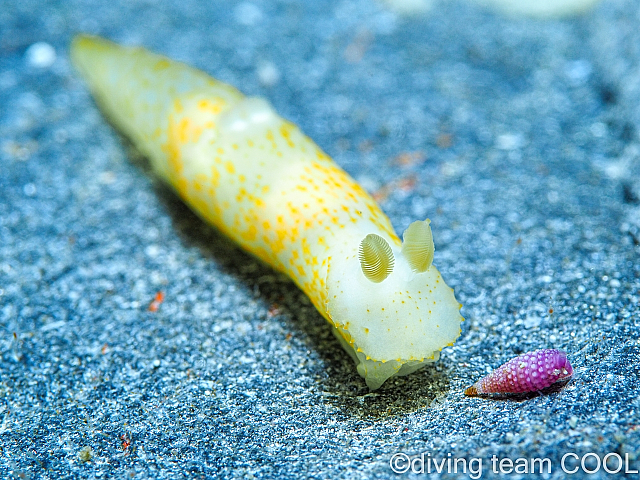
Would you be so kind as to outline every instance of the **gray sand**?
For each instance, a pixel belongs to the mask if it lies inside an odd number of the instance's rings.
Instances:
[[[548,458],[553,472],[544,478],[565,478],[560,461],[567,453],[629,456],[630,467],[640,470],[640,326],[640,8],[635,0],[606,0],[582,18],[548,21],[507,18],[468,3],[444,2],[420,18],[399,17],[371,0],[217,2],[8,0],[0,10],[0,478],[394,478],[389,462],[396,453],[415,459],[483,459],[482,478],[531,478],[526,474],[492,474],[491,458]],[[381,205],[399,232],[415,219],[431,218],[436,246],[435,262],[463,305],[463,333],[454,347],[443,350],[441,362],[370,392],[321,317],[292,282],[243,252],[204,223],[151,175],[146,162],[105,120],[69,64],[68,45],[73,35],[84,30],[125,43],[142,45],[194,65],[250,94],[267,97],[282,115],[296,123],[366,188],[382,196]],[[576,373],[567,386],[550,393],[500,401],[464,397],[464,388],[517,354],[550,346],[567,350]],[[147,310],[159,290],[166,296],[156,312]],[[444,477],[471,478],[460,470]],[[608,469],[616,469],[616,456],[609,456]],[[595,455],[584,464],[595,470]]]

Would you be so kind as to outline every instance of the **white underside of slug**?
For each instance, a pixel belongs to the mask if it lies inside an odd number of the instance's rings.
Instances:
[[[390,222],[373,199],[297,127],[279,116],[264,99],[244,97],[240,92],[192,68],[142,49],[124,48],[98,37],[78,36],[70,49],[74,65],[85,77],[98,102],[114,124],[148,157],[154,169],[196,213],[263,261],[286,274],[306,293],[320,313],[330,322],[343,347],[353,356],[370,389],[376,389],[390,376],[408,374],[428,362],[438,360],[440,349],[453,343],[460,333],[460,305],[432,263],[434,249],[429,220],[414,222],[405,232],[403,244],[394,232]]]

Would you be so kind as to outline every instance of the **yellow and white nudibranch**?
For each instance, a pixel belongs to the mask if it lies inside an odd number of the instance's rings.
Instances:
[[[82,73],[104,113],[150,160],[155,172],[176,190],[180,196],[198,215],[278,271],[286,273],[306,294],[320,313],[330,322],[338,339],[356,362],[358,371],[372,390],[394,375],[406,375],[437,359],[442,348],[453,344],[460,334],[461,306],[432,263],[434,248],[429,220],[413,222],[404,233],[404,243],[396,236],[390,222],[373,199],[296,126],[280,117],[265,99],[245,97],[239,91],[195,69],[140,48],[125,48],[98,37],[79,35],[70,46],[73,64]]]

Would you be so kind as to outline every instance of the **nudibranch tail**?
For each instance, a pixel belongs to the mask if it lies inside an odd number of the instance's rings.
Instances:
[[[307,295],[357,364],[357,369],[371,389],[376,389],[391,376],[409,374],[427,363],[438,360],[441,349],[454,343],[460,334],[461,305],[432,262],[434,247],[428,220],[415,223],[406,230],[404,247],[376,201],[295,125],[279,116],[265,99],[245,97],[240,91],[188,66],[140,48],[123,47],[102,38],[79,35],[71,45],[71,61],[86,80],[97,101],[114,126],[121,130],[149,160],[154,170],[200,216],[258,258],[287,275]]]
[[[572,377],[573,369],[564,351],[552,349],[542,349],[523,354],[514,358],[478,381],[472,386],[466,389],[464,393],[468,396],[475,396],[487,394],[512,394],[538,391],[550,386],[558,381]]]
[[[430,219],[423,221],[417,221],[412,223],[404,232],[403,237],[402,252],[414,272],[422,273],[428,270],[432,263],[435,250],[432,233],[430,225]]]

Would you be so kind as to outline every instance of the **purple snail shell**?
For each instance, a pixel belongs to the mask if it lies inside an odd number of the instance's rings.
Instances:
[[[550,386],[560,380],[572,377],[573,369],[564,351],[553,349],[540,349],[517,356],[478,381],[472,386],[466,389],[464,393],[468,396],[476,396],[484,394],[512,394],[539,391]]]

